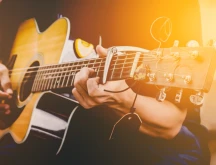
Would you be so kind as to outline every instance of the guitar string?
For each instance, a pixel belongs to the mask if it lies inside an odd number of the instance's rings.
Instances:
[[[41,75],[45,77],[48,76],[50,76],[58,74],[70,73],[79,71],[80,69],[81,71],[81,68],[77,68],[70,70],[68,69],[70,68],[74,68],[72,67],[65,67],[64,70],[65,68],[68,70],[62,71],[63,70],[59,71],[61,69],[56,68],[58,69],[52,69],[52,71],[55,70],[58,72],[47,73],[47,72]],[[129,68],[131,68],[131,66],[125,66],[123,67],[119,66],[121,67],[110,68],[114,65],[111,65],[109,70],[111,71],[112,70],[117,70],[121,69],[121,70]],[[89,67],[92,69],[96,69],[96,72],[98,69],[98,72],[101,72],[105,70],[100,70],[100,69],[105,67],[103,66],[95,66],[93,67]],[[34,77],[36,76],[34,75],[27,75],[29,76],[25,76],[25,78]],[[46,71],[43,70],[41,71],[34,71],[39,73],[42,73]],[[18,74],[22,74],[20,73],[15,73],[13,74],[10,75]],[[129,63],[126,64],[132,64],[133,62]],[[119,65],[125,64],[123,63],[121,64],[116,64]],[[150,70],[153,71],[158,71],[156,70]],[[33,72],[33,71],[31,72],[32,74]],[[153,61],[148,61],[151,62]]]
[[[25,72],[26,74],[28,73],[43,72],[52,70],[52,71],[56,70],[60,70],[72,68],[77,67],[82,67],[84,65],[91,65],[104,64],[105,62],[106,61],[94,63],[90,63],[86,64],[84,62],[81,66],[80,64],[75,65],[71,65],[67,64],[69,66],[65,66],[59,67],[61,65],[64,65],[62,64],[57,65],[58,67],[54,68],[50,68],[53,66],[49,66],[49,68],[45,68],[44,66],[34,67],[29,67],[28,70],[34,68],[40,68],[37,70],[29,71]],[[20,69],[20,70],[15,72],[12,70],[11,69],[9,75],[13,75],[25,73],[23,72],[27,70],[28,69]],[[145,58],[144,57],[140,57],[138,61],[139,62],[151,62],[159,60],[157,59],[149,60],[145,60]],[[133,61],[129,61],[131,62],[118,63],[114,65],[131,64],[132,64],[135,62]],[[123,62],[123,59],[117,59],[119,60],[114,60],[111,62],[121,61],[122,60]],[[174,59],[170,58],[171,59],[173,60]],[[129,60],[131,59],[126,59]],[[165,59],[168,60],[169,60],[169,59]],[[113,65],[112,63],[110,64]],[[102,65],[101,67],[103,67]],[[117,69],[119,69],[118,67]],[[11,72],[12,71],[14,72]]]
[[[20,68],[9,70],[10,71],[22,70],[26,70],[30,68],[33,69],[35,69],[40,68],[38,69],[45,67],[57,66],[66,64],[70,64],[83,62],[87,62],[97,60],[104,60],[107,58],[94,58],[90,59],[83,59],[69,62],[65,62],[58,64],[49,64],[41,66],[29,67],[24,68]],[[131,56],[137,54],[135,53],[131,54],[123,55],[119,55],[122,57],[127,56]],[[142,55],[144,55],[143,52]]]
[[[72,70],[68,70],[68,68],[72,68],[70,67],[67,68],[67,70],[63,71],[49,73],[45,73],[41,75],[45,77],[48,76],[50,76],[58,74],[62,74],[66,73],[70,72],[68,73],[74,72],[76,72],[82,69],[80,68],[76,68]],[[112,69],[113,65],[111,65],[109,70],[111,71],[115,70],[121,70],[119,69],[123,70],[126,69],[131,68],[131,66],[127,66],[121,67],[122,66],[113,68]],[[92,67],[89,68],[93,69],[96,69],[95,73],[96,72],[102,72],[105,70],[100,70],[100,68],[104,68],[104,66],[96,66]],[[27,75],[29,76],[25,76],[25,78],[34,77],[36,76]],[[154,70],[150,70],[153,71],[161,71],[158,69]],[[127,64],[132,64],[133,62],[129,63]],[[175,62],[173,65],[177,66],[176,65]],[[156,65],[156,69],[157,67],[158,62]],[[123,64],[119,64],[117,65],[121,65]],[[42,74],[42,71],[38,71],[41,72]],[[171,67],[166,67],[169,68]],[[118,73],[118,72],[114,72],[117,73]],[[57,68],[56,70],[58,70]],[[120,72],[122,71],[118,71]],[[165,71],[164,72],[165,74]]]
[[[38,70],[42,69],[41,71],[53,70],[54,69],[59,69],[71,67],[76,67],[84,65],[95,65],[99,64],[103,63],[101,64],[105,63],[105,61],[95,62],[91,61],[94,63],[85,63],[81,62],[83,63],[81,64],[77,62],[76,61],[77,65],[71,65],[69,64],[74,64],[76,63],[60,64],[56,65],[58,67],[54,68],[51,67],[56,66],[54,65],[49,65],[48,67],[50,68],[46,68],[46,66],[42,66],[32,67],[19,69],[9,70],[10,72],[15,73],[25,71],[31,69],[31,70],[34,69],[40,68]],[[120,59],[116,60],[114,60],[111,62],[121,61]],[[38,72],[36,71],[29,71],[25,73],[32,72]],[[125,63],[125,64],[132,63],[133,63],[132,61],[130,62]],[[139,61],[143,59],[142,56],[139,60]],[[129,59],[129,58],[126,60],[131,60],[134,58]],[[69,65],[67,66],[62,66],[64,65]],[[120,64],[122,63],[119,63],[116,65]]]
[[[72,62],[68,62],[57,64],[50,64],[41,66],[29,67],[24,68],[20,68],[9,70],[10,72],[14,71],[12,72],[23,70],[42,68],[51,67],[55,66],[71,64],[78,63],[82,63],[97,60],[104,60],[107,58],[96,58],[94,59],[89,59],[79,60]],[[151,56],[149,53],[144,57],[147,59],[156,59],[155,55],[152,54]],[[125,55],[120,55],[120,57],[130,56],[134,56],[136,53],[128,53]],[[168,55],[164,55],[162,59],[165,59],[166,56],[170,57]],[[144,56],[146,54],[144,53],[140,54]],[[125,60],[123,59],[118,59],[121,60]],[[101,62],[98,62],[95,64],[99,63]],[[115,61],[114,59],[113,62]],[[154,51],[153,53],[155,53]],[[171,56],[170,58],[172,58]],[[130,59],[129,57],[128,59]],[[151,57],[148,57],[149,56]]]
[[[68,77],[75,76],[73,75],[60,75],[62,76],[58,76],[47,78],[43,78],[35,81],[43,81],[47,80],[47,82],[50,78],[52,80],[53,79]],[[32,82],[36,80],[34,79],[30,79],[22,81],[23,82]],[[162,70],[152,70],[150,71],[154,71],[162,73],[168,73]],[[186,75],[181,74],[183,75],[177,74],[173,74],[173,76],[175,76],[182,77]],[[119,79],[119,76],[115,76],[113,77],[111,78],[113,79]],[[69,71],[66,73],[71,73]],[[14,84],[18,84],[16,83],[11,83]],[[119,73],[118,71],[116,74]],[[101,71],[103,71],[102,69]]]
[[[60,65],[69,64],[70,64],[78,62],[83,62],[91,60],[89,59],[80,59],[82,60],[78,60],[71,63],[72,62],[64,62],[60,64],[49,64],[41,66],[29,67],[24,68],[20,68],[9,70],[11,72],[13,71],[14,72],[18,70],[24,70],[37,68],[41,69],[40,68],[51,66],[49,67],[57,65],[56,66]],[[154,50],[152,51],[143,53],[140,55],[146,55],[145,58],[149,56],[155,58],[155,53],[159,52],[159,50]],[[186,54],[190,54],[190,52],[187,48],[181,47],[183,48],[177,48],[180,49],[182,51],[182,55],[180,56],[183,56],[183,52],[188,53]],[[121,53],[122,58],[124,56],[133,55],[137,53],[137,52],[133,53],[127,53],[126,55],[122,55]],[[105,59],[107,58],[95,58],[95,60],[100,60]],[[172,47],[168,49],[170,49],[170,54],[172,53]],[[127,52],[125,51],[118,51],[121,52]],[[166,55],[164,55],[166,56],[162,56],[165,57],[170,55]],[[160,52],[162,52],[161,50]]]
[[[60,76],[55,77],[51,76],[53,75],[66,73],[67,74],[67,73],[76,72],[78,69],[78,71],[82,68],[77,69],[77,68],[74,70],[69,70],[62,72],[63,71],[59,72],[51,73],[43,74],[43,81],[45,78],[44,77],[48,75],[53,77],[50,78],[57,78]],[[110,69],[110,70],[119,69],[124,69],[129,67],[125,67],[117,68],[115,67],[114,69]],[[161,71],[157,69],[155,70],[150,70],[153,71],[159,71],[164,73],[168,73],[166,72],[161,70]],[[97,68],[95,69],[102,68],[103,68],[103,66],[99,66],[101,67],[90,67],[93,68]],[[35,76],[25,76],[25,78],[27,78],[31,77],[35,78]],[[181,77],[185,75],[172,74],[176,76],[181,76]],[[65,77],[66,75],[62,75],[62,77]],[[102,71],[104,70],[99,70]],[[132,61],[131,63],[133,63]],[[119,65],[121,65],[120,63]],[[58,71],[58,68],[57,69]]]
[[[34,71],[28,71],[24,73],[28,73],[41,72],[47,71],[54,70],[55,70],[67,68],[80,67],[84,65],[94,65],[101,64],[105,63],[105,61],[101,61],[101,62],[94,63],[90,63],[86,64],[83,63],[83,65],[78,64],[76,65],[69,65],[68,63],[68,66],[64,66],[60,67],[59,66],[63,64],[56,65],[59,67],[53,68],[45,68],[44,66],[40,67],[30,67],[30,69],[35,68],[39,68],[38,70]],[[23,73],[22,71],[18,71],[20,72],[14,72],[10,73],[12,76],[12,74]],[[128,62],[124,64],[131,64],[134,62],[132,61]],[[142,62],[142,58],[143,60],[142,56],[139,60],[139,62]],[[120,61],[118,60],[114,60],[111,62]],[[122,64],[120,63],[116,64],[118,65]],[[21,69],[25,71],[27,69]],[[11,69],[10,72],[12,71]],[[40,70],[41,69],[43,70]]]

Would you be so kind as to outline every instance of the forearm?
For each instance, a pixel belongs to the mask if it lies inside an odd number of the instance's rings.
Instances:
[[[138,95],[134,106],[136,109],[136,113],[139,115],[142,120],[142,124],[140,128],[140,131],[144,133],[154,137],[158,137],[168,139],[172,138],[178,133],[185,118],[186,114],[186,108],[181,110],[173,104],[168,101],[165,100],[164,102],[159,102],[154,98]],[[118,110],[122,112],[122,114],[125,114],[129,112],[133,102],[134,97],[135,99],[135,93],[131,90],[129,90],[123,93],[115,94],[112,96],[117,98],[119,104],[113,105],[109,104],[107,105]]]

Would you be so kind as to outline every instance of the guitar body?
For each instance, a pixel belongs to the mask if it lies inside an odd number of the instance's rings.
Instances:
[[[29,70],[22,68],[36,67],[51,64],[56,64],[60,62],[66,46],[65,46],[69,36],[69,21],[65,18],[61,18],[55,22],[45,31],[41,33],[38,28],[36,21],[33,19],[28,20],[23,23],[18,30],[11,53],[10,60],[11,69],[13,69],[11,76],[12,87],[14,92],[14,98],[12,102],[13,115],[5,119],[12,123],[9,123],[7,128],[0,130],[0,137],[2,137],[9,132],[16,143],[24,143],[30,135],[47,141],[49,146],[44,146],[44,148],[57,146],[53,150],[56,154],[60,149],[63,143],[66,133],[68,123],[77,107],[77,103],[62,96],[51,92],[44,92],[32,93],[27,89],[29,84],[25,84],[25,76]]]

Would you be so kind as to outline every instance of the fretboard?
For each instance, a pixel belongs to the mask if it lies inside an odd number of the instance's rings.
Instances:
[[[35,92],[51,90],[64,88],[73,87],[73,85],[76,73],[80,71],[82,67],[86,67],[94,69],[95,73],[93,77],[97,77],[97,76],[102,78],[104,71],[104,67],[106,59],[104,58],[94,58],[96,59],[82,60],[74,62],[60,64],[47,66],[43,66],[38,69],[36,76],[33,83],[32,92]],[[125,79],[130,77],[131,72],[134,62],[134,54],[132,55],[126,55],[114,56],[111,63],[109,67],[109,71],[107,76],[107,80],[109,81],[116,80]]]

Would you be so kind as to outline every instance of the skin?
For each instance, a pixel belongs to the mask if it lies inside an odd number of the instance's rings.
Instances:
[[[10,105],[6,104],[5,101],[5,100],[13,98],[12,97],[13,92],[11,88],[11,83],[9,78],[8,69],[2,64],[0,64],[0,83],[1,87],[0,94],[0,114],[4,114],[6,115],[10,114],[11,110],[10,109]]]

